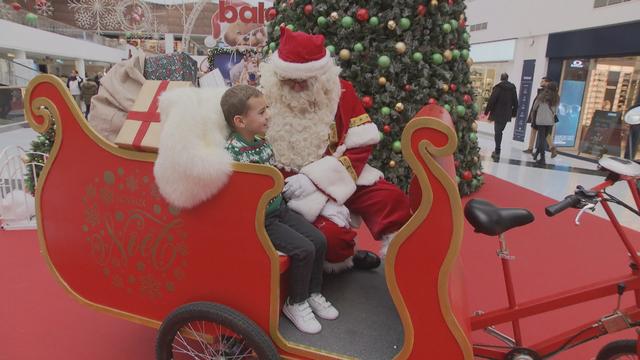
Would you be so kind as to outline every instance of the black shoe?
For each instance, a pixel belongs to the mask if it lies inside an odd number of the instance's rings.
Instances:
[[[492,160],[497,162],[498,160],[499,162],[500,157],[500,153],[496,153],[495,150],[491,155]]]
[[[537,152],[533,152],[532,155],[534,161],[536,161],[538,157],[539,153],[536,151]]]
[[[540,158],[540,159],[536,161],[536,164],[540,166],[545,166],[546,164],[546,162],[544,158]]]
[[[377,268],[380,265],[381,261],[379,256],[372,252],[364,250],[358,250],[353,257],[354,268],[362,270],[368,270]]]

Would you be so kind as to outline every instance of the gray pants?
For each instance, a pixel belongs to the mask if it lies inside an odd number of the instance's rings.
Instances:
[[[299,303],[305,301],[311,293],[321,292],[323,267],[327,245],[325,236],[301,215],[289,209],[284,202],[279,209],[267,215],[265,222],[266,231],[276,249],[288,255],[290,259],[290,266],[288,270],[289,278],[289,297],[290,303]]]

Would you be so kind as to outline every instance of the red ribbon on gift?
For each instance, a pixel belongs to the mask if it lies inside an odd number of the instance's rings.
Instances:
[[[159,96],[166,91],[169,85],[169,81],[165,80],[161,80],[159,85],[146,112],[136,111],[130,111],[127,116],[127,119],[141,121],[142,123],[133,140],[132,145],[136,150],[141,150],[141,144],[152,122],[160,122],[160,114],[157,112],[158,108]]]

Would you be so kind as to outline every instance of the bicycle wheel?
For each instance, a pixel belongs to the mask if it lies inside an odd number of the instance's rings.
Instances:
[[[252,321],[238,312],[228,307],[218,304],[203,302],[196,302],[179,307],[166,318],[159,330],[156,346],[156,360],[211,360],[215,359],[240,360],[274,360],[279,358],[276,348],[263,331]]]
[[[640,359],[637,353],[637,340],[618,340],[610,343],[604,346],[599,352],[595,360],[606,360],[629,359]]]

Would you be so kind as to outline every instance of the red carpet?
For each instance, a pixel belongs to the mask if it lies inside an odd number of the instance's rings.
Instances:
[[[3,285],[0,307],[0,338],[3,344],[0,351],[0,360],[62,359],[123,360],[152,359],[156,330],[115,318],[88,308],[72,299],[53,278],[39,252],[35,231],[0,231],[0,280]],[[593,216],[585,216],[582,227],[573,226],[574,209],[553,218],[544,217],[543,208],[554,201],[527,190],[485,174],[488,183],[474,197],[484,198],[501,206],[524,207],[534,211],[537,220],[527,227],[512,231],[507,238],[516,261],[513,265],[517,299],[527,300],[569,288],[627,273],[626,252],[607,221]],[[467,225],[462,252],[467,283],[470,310],[491,310],[507,304],[500,267],[496,255],[497,239],[475,234]],[[525,340],[539,340],[550,333],[564,330],[590,319],[596,319],[608,312],[615,306],[615,298],[609,298],[550,314],[534,317],[523,322]],[[556,359],[593,359],[600,347],[615,338],[634,337],[632,331],[606,337],[559,355]],[[484,342],[489,341],[485,335],[479,334],[475,340]],[[634,239],[639,240],[638,233],[632,233]]]

